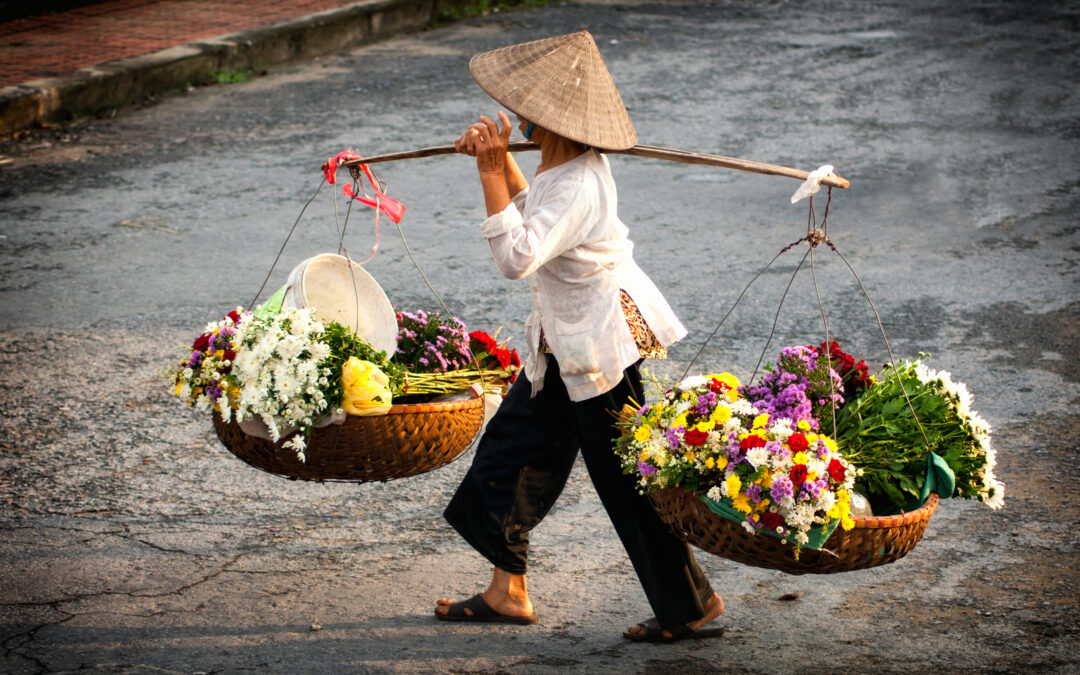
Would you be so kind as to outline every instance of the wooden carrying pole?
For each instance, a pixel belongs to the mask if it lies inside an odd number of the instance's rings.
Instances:
[[[654,146],[636,145],[626,150],[599,150],[609,154],[621,154],[693,164],[701,164],[721,167],[767,175],[777,175],[803,180],[809,175],[807,171],[771,164],[723,156],[677,150]],[[346,162],[342,165],[348,167],[407,159],[420,158],[457,153],[454,145],[443,145],[371,156],[363,159]],[[530,151],[540,149],[537,144],[527,141],[518,141],[508,144],[508,150],[512,152]],[[850,184],[847,179],[837,176],[828,176],[821,180],[822,185],[846,189]]]

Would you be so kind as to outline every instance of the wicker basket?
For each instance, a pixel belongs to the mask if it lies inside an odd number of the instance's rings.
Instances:
[[[837,528],[821,551],[802,549],[799,560],[794,559],[791,546],[772,536],[750,534],[739,524],[712,512],[698,496],[676,487],[666,489],[650,495],[659,515],[677,535],[704,551],[748,565],[778,570],[791,574],[826,574],[867,568],[894,562],[908,553],[920,540],[938,504],[938,495],[932,494],[923,507],[909,513],[892,516],[854,517],[855,527],[847,531]]]
[[[385,416],[348,416],[343,424],[324,427],[313,431],[306,450],[306,462],[300,462],[293,450],[267,440],[245,434],[235,421],[224,422],[219,415],[214,415],[214,427],[223,445],[240,459],[259,469],[292,479],[316,481],[341,481],[362,482],[383,481],[420,474],[450,463],[469,446],[483,423],[485,400],[481,397],[464,401],[394,405]]]

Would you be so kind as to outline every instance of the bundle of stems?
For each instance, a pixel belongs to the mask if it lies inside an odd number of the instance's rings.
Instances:
[[[505,369],[484,369],[478,370],[474,365],[453,371],[434,373],[423,373],[407,372],[403,387],[394,395],[429,395],[454,393],[467,390],[474,384],[481,383],[485,393],[502,393],[505,387],[504,382],[510,375]]]

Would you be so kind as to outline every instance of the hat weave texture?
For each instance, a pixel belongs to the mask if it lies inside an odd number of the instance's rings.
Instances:
[[[470,71],[482,89],[500,104],[536,125],[572,140],[603,149],[618,150],[627,149],[636,145],[637,137],[621,98],[591,34],[583,31],[575,33],[512,45],[476,55],[469,62]]]

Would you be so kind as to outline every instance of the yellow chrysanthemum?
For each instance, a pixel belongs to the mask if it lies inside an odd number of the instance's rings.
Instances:
[[[772,474],[767,468],[763,470],[762,476],[759,481],[760,484],[763,488],[768,489],[772,487],[773,479]]]
[[[831,438],[826,436],[822,436],[827,448],[831,452],[837,452],[838,448],[837,443]]]
[[[730,474],[725,480],[726,496],[733,497],[740,494],[741,488],[742,486],[740,478],[734,474]]]
[[[639,427],[635,430],[634,435],[634,439],[639,442],[646,442],[650,438],[651,432],[651,427],[647,424]]]
[[[734,508],[745,514],[751,513],[752,509],[749,499],[745,494],[740,494],[733,498],[732,499],[732,504]]]
[[[731,417],[731,410],[725,406],[718,406],[712,413],[709,419],[717,425],[725,425]]]
[[[687,462],[692,462],[694,461],[696,457],[696,453],[692,452],[688,452],[685,454],[685,458]]]
[[[808,460],[807,455],[803,452],[797,452],[792,458],[793,463],[798,464],[807,464]]]
[[[719,470],[724,470],[728,464],[727,458],[721,456],[716,458],[716,468]]]
[[[807,472],[807,476],[806,480],[809,481],[813,481],[817,479],[818,475],[816,471],[810,470]]]
[[[808,433],[804,435],[808,443],[811,445],[815,444],[819,438],[818,434],[814,433]]]
[[[687,413],[684,412],[678,416],[673,420],[671,424],[671,428],[680,427],[686,427],[687,421]]]
[[[840,510],[839,503],[834,503],[826,512],[826,516],[829,520],[840,518]]]
[[[796,425],[799,430],[804,432],[808,432],[811,430],[811,426],[807,420],[800,420]]]
[[[845,531],[849,531],[854,528],[855,523],[853,519],[849,518],[841,518],[841,526]]]
[[[681,396],[682,399],[686,400],[690,399],[691,394],[689,393],[691,392],[683,392]]]
[[[769,418],[769,413],[762,413],[755,417],[752,425],[752,429],[759,429],[764,428],[768,424]]]
[[[706,468],[712,470],[716,465],[715,457],[707,457],[704,463]]]
[[[698,431],[705,432],[711,431],[715,426],[715,423],[710,417],[710,419],[699,422],[695,427]]]

